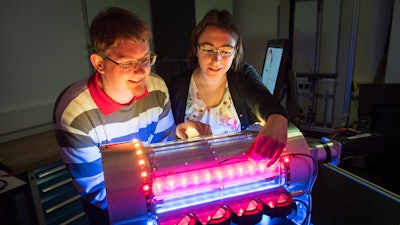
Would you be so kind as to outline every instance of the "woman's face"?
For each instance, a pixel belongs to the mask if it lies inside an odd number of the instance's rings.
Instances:
[[[208,25],[199,36],[199,45],[197,48],[197,54],[198,60],[201,70],[202,76],[206,76],[210,78],[215,77],[219,77],[226,74],[231,66],[236,53],[235,50],[236,44],[236,40],[232,36],[227,30],[221,29],[211,25]]]

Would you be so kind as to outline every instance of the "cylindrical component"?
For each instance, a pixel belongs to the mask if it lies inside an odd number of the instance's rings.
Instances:
[[[341,143],[333,140],[328,139],[317,142],[309,142],[309,148],[312,156],[320,163],[327,163],[332,162],[336,164],[340,161]]]

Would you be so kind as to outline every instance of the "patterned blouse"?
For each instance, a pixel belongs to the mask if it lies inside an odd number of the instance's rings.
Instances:
[[[193,120],[202,122],[210,125],[213,133],[213,135],[223,134],[240,131],[241,127],[240,121],[233,103],[227,82],[226,84],[222,101],[218,105],[214,107],[210,107],[206,105],[199,94],[198,89],[192,75],[190,83],[188,97],[186,106],[185,117],[185,121]]]

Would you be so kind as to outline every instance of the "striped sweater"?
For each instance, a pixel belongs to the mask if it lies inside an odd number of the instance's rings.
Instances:
[[[175,137],[174,131],[175,125],[171,110],[168,91],[164,81],[158,76],[152,73],[147,79],[145,96],[140,96],[128,105],[120,105],[108,97],[97,85],[99,75],[97,72],[88,78],[73,84],[61,93],[55,105],[53,117],[57,142],[61,152],[61,156],[74,182],[75,187],[86,201],[103,209],[107,208],[106,192],[104,180],[100,148],[101,145],[129,141],[133,139],[139,139],[145,144],[166,141]]]

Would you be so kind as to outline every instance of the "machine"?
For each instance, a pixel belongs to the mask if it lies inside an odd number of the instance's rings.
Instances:
[[[306,140],[300,131],[294,126],[290,124],[288,131],[288,140],[285,151],[277,162],[268,168],[265,161],[256,162],[248,159],[247,153],[257,134],[258,129],[251,129],[238,133],[147,145],[143,145],[140,141],[134,140],[130,142],[107,145],[102,146],[102,152],[104,172],[111,224],[182,225],[221,224],[309,224],[311,215],[311,191],[317,175],[318,165],[318,159],[312,153]],[[330,145],[332,149],[339,147]]]

